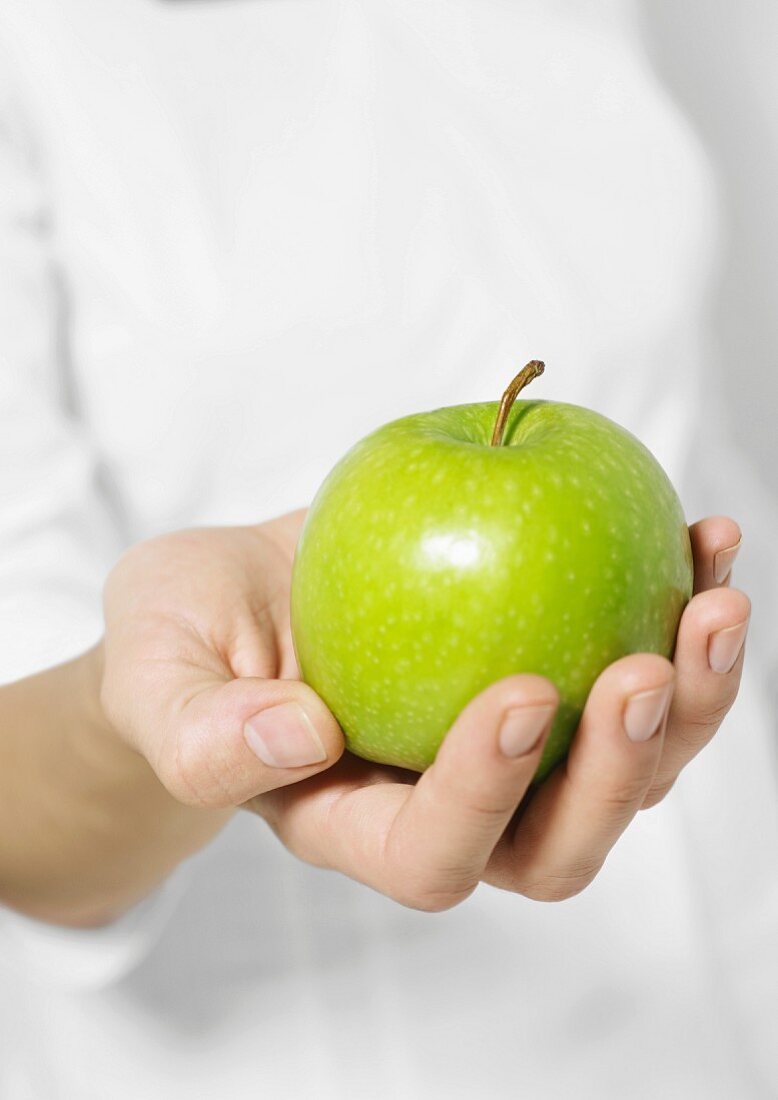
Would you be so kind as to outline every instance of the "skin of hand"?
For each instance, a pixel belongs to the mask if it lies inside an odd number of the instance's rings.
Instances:
[[[372,765],[346,753],[340,728],[322,700],[299,677],[288,624],[291,566],[304,511],[256,526],[184,531],[138,544],[121,559],[105,585],[105,640],[78,660],[0,689],[0,772],[15,779],[0,811],[14,840],[0,854],[0,899],[40,919],[79,926],[103,923],[135,903],[220,830],[238,806],[260,814],[295,855],[318,866],[335,869],[413,908],[435,912],[462,902],[482,880],[539,900],[562,900],[580,891],[596,876],[609,850],[637,812],[663,798],[684,766],[711,739],[738,692],[750,606],[747,597],[727,586],[741,531],[731,519],[706,519],[691,529],[697,591],[682,617],[674,663],[646,653],[625,658],[606,669],[594,686],[568,759],[536,790],[529,787],[558,700],[554,685],[538,676],[516,675],[492,685],[465,708],[424,776]]]

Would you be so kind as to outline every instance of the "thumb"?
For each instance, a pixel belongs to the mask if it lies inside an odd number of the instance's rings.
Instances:
[[[166,739],[166,749],[157,769],[160,778],[171,794],[184,803],[211,808],[235,806],[267,791],[301,781],[333,765],[345,749],[341,729],[324,703],[308,685],[294,680],[270,680],[248,677],[202,684],[180,708]]]

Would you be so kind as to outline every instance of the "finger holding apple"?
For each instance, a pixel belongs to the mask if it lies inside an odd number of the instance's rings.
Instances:
[[[450,908],[461,902],[474,890],[518,806],[531,784],[559,700],[555,686],[537,676],[514,676],[490,686],[465,708],[444,739],[434,764],[420,776],[406,770],[374,764],[347,752],[336,765],[310,780],[260,796],[249,805],[267,821],[288,849],[310,864],[340,872],[412,908],[435,913]]]
[[[706,518],[691,525],[689,531],[694,567],[694,594],[730,585],[732,569],[742,544],[742,535],[739,525],[731,518],[724,516],[716,516]]]
[[[749,599],[741,592],[724,587],[704,588],[714,581],[715,562],[725,556],[731,559],[726,573],[719,572],[719,586],[728,583],[734,554],[729,551],[741,543],[738,525],[723,516],[695,523],[692,533],[698,593],[688,604],[681,619],[673,665],[651,654],[629,656],[604,671],[593,688],[568,757],[524,804],[518,826],[501,839],[485,876],[486,881],[540,900],[561,900],[579,893],[597,875],[608,853],[638,811],[660,802],[674,784],[682,769],[710,742],[733,703],[739,688],[750,609]],[[644,742],[640,734],[653,730]],[[637,745],[628,744],[637,734]]]
[[[579,726],[567,758],[529,799],[514,830],[505,835],[495,851],[485,876],[486,881],[542,901],[564,900],[580,892],[596,877],[612,847],[640,808],[654,778],[663,748],[668,710],[674,687],[674,669],[668,660],[654,654],[640,654],[621,659],[606,669],[598,678],[587,701]]]
[[[262,795],[254,806],[295,854],[316,865],[337,870],[413,908],[437,913],[463,901],[481,881],[542,901],[560,901],[579,893],[594,879],[613,846],[640,809],[663,797],[656,785],[664,774],[667,790],[683,766],[711,739],[737,692],[743,650],[729,672],[704,671],[709,657],[709,624],[723,631],[738,628],[747,602],[742,593],[724,589],[709,592],[705,615],[698,618],[693,603],[683,624],[675,665],[657,654],[635,654],[613,663],[597,678],[569,754],[539,786],[531,782],[553,718],[558,694],[553,684],[538,676],[513,676],[488,687],[465,708],[444,739],[435,761],[418,780],[409,772],[370,763],[348,753],[334,767],[309,780]],[[682,711],[667,710],[673,698],[684,700]]]
[[[712,738],[736,696],[743,662],[742,646],[730,671],[718,671],[710,664],[711,634],[741,631],[748,598],[736,591],[720,587],[692,600],[683,616],[674,664],[656,654],[633,654],[607,667],[594,683],[568,757],[540,785],[531,784],[554,714],[559,692],[543,677],[515,675],[490,686],[464,709],[444,739],[434,763],[419,777],[397,768],[380,766],[347,753],[336,765],[315,777],[256,798],[253,805],[295,855],[318,866],[335,869],[411,907],[434,913],[462,902],[481,881],[542,901],[561,901],[578,893],[594,879],[614,844],[640,810],[661,799],[684,766]],[[721,549],[720,518],[697,525],[693,540],[703,576],[709,572],[711,557]],[[727,519],[724,535],[735,525]]]
[[[461,902],[481,879],[543,901],[570,897],[588,885],[637,811],[662,799],[683,767],[710,740],[737,693],[748,614],[747,597],[726,587],[741,535],[735,521],[719,516],[687,528],[677,496],[660,466],[633,436],[590,411],[546,402],[514,402],[521,387],[544,370],[535,360],[516,377],[499,404],[445,409],[389,424],[351,450],[324,483],[309,513],[297,548],[292,588],[292,627],[300,671],[340,720],[351,752],[325,773],[254,800],[254,805],[296,854],[320,866],[335,868],[413,907],[436,911]]]
[[[432,766],[426,770],[403,803],[386,834],[383,853],[390,892],[418,908],[437,911],[460,903],[475,889],[535,774],[559,704],[558,690],[545,679],[531,675],[517,675],[492,685],[474,699],[463,711],[444,740]]]
[[[741,543],[740,527],[728,517],[712,517],[692,525],[690,532],[695,564],[695,594],[683,613],[679,627],[674,659],[677,675],[677,685],[670,713],[664,748],[658,769],[643,805],[645,809],[661,800],[673,785],[681,771],[713,737],[735,700],[740,683],[751,608],[749,599],[743,592],[729,587],[732,567]]]

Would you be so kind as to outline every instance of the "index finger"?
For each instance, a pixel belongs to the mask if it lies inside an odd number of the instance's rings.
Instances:
[[[433,765],[424,773],[400,809],[386,839],[385,858],[392,877],[398,884],[391,892],[397,897],[402,881],[402,895],[406,903],[432,912],[448,908],[464,899],[476,887],[494,849],[532,780],[559,700],[557,689],[548,681],[536,675],[516,675],[491,685],[466,707],[445,738]]]

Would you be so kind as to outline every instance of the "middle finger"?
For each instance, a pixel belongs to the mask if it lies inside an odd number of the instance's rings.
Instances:
[[[561,900],[580,892],[596,875],[611,848],[640,807],[660,761],[666,719],[674,682],[673,664],[656,654],[637,654],[615,662],[602,673],[592,689],[568,757],[531,798],[512,837],[508,832],[496,849],[485,876],[486,881],[539,900]]]

